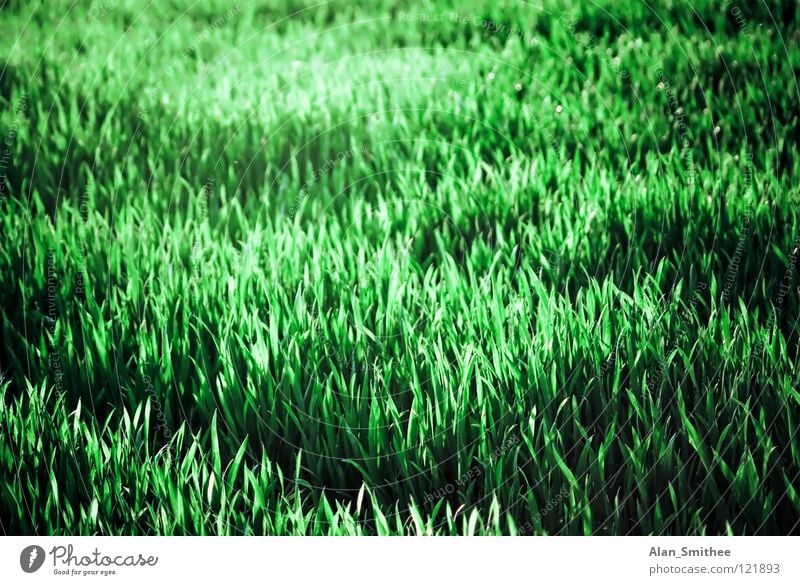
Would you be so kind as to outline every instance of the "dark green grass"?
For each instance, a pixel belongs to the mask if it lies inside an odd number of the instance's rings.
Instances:
[[[0,206],[3,349],[0,353],[0,530],[10,534],[784,534],[797,532],[800,519],[800,396],[797,389],[800,222],[798,215],[798,21],[791,1],[751,7],[708,2],[645,4],[546,2],[539,9],[520,2],[325,4],[278,2],[119,2],[70,8],[67,2],[48,3],[48,9],[9,2],[0,14],[2,133],[8,147]]]

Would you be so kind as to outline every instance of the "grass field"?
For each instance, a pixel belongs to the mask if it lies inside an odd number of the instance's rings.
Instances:
[[[554,0],[315,2],[310,0],[26,2],[7,0],[0,10],[1,253],[0,532],[11,534],[797,534],[800,530],[800,416],[798,319],[800,315],[800,158],[800,21],[795,0],[633,2]]]

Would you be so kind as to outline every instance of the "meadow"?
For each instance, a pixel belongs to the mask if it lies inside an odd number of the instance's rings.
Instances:
[[[798,534],[800,530],[799,255],[800,21],[795,0],[625,2],[560,0],[426,0],[357,2],[296,0],[116,0],[27,2],[7,0],[0,7],[0,283],[0,532],[5,534],[452,535]]]

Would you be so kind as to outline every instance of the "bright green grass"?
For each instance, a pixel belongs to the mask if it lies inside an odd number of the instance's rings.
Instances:
[[[800,397],[798,387],[798,171],[800,34],[793,1],[756,7],[710,1],[639,3],[544,1],[541,7],[510,1],[376,3],[220,2],[97,1],[90,5],[7,3],[0,13],[2,135],[7,145],[0,208],[3,347],[0,356],[0,531],[11,534],[635,534],[796,533],[800,519]],[[454,12],[460,17],[409,17]]]

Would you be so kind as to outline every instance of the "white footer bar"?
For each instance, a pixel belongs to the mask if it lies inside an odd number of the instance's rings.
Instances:
[[[438,538],[200,537],[33,537],[0,537],[0,583],[136,583],[212,583],[221,581],[278,583],[282,582],[352,584],[433,583],[541,583],[548,579],[565,579],[576,582],[651,583],[800,583],[799,539],[791,537],[593,537]]]

